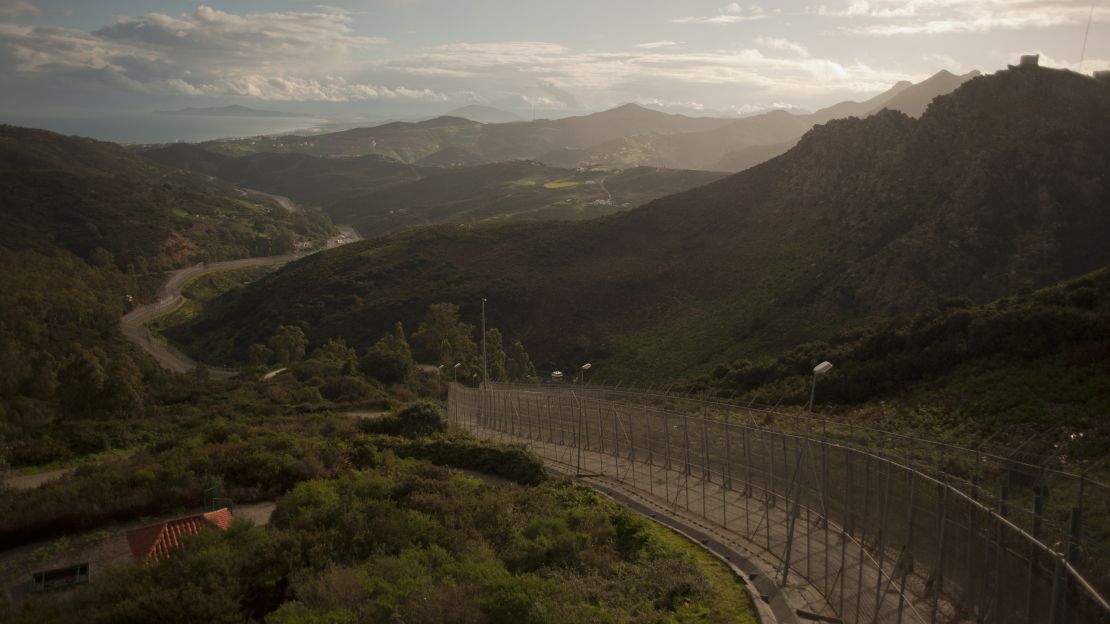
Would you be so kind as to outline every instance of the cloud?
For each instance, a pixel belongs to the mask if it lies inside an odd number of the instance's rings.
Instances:
[[[725,108],[745,97],[757,102],[777,102],[879,92],[900,80],[917,80],[925,77],[859,63],[812,57],[802,43],[774,37],[758,37],[751,48],[691,50],[676,40],[651,41],[616,50],[579,49],[547,41],[463,41],[403,50],[384,39],[354,32],[351,15],[338,9],[233,14],[202,5],[192,12],[175,15],[154,13],[122,18],[93,32],[64,28],[0,23],[0,76],[7,85],[33,86],[36,80],[76,93],[95,85],[108,91],[170,96],[233,97],[312,102],[374,101],[385,102],[494,102],[500,99],[550,109],[577,110],[630,101],[698,102],[710,108]],[[718,16],[752,19],[763,15],[759,6],[730,4],[719,7]]]
[[[764,10],[758,5],[751,4],[747,12],[738,2],[732,2],[719,9],[717,14],[712,16],[675,17],[670,22],[684,24],[692,23],[699,24],[709,24],[724,25],[764,19],[766,15]]]
[[[673,41],[666,40],[664,41],[648,42],[636,44],[633,46],[640,49],[648,49],[671,48],[682,45],[682,43]]]
[[[34,4],[28,0],[0,0],[0,18],[11,18],[32,15],[37,15],[41,14],[41,10]]]
[[[885,36],[947,34],[954,33],[979,33],[997,30],[1017,30],[1083,24],[1091,14],[1091,4],[1086,0],[852,0],[846,6],[832,7],[821,5],[813,12],[821,16],[850,18],[857,23],[839,29],[843,34]],[[1101,6],[1093,8],[1096,19],[1110,18],[1110,7]]]
[[[758,36],[755,41],[757,45],[794,53],[802,57],[809,57],[808,49],[800,43],[781,38]]]
[[[356,64],[352,57],[359,51],[388,44],[385,38],[355,35],[350,25],[350,16],[344,11],[323,7],[310,12],[274,12],[237,15],[201,5],[192,13],[173,16],[153,12],[136,17],[120,17],[112,24],[91,32],[53,27],[0,24],[0,46],[6,47],[13,70],[27,74],[76,75],[125,87],[139,92],[196,95],[245,95],[262,99],[342,101],[346,100],[411,98],[436,100],[445,97],[429,89],[353,82],[344,77]]]
[[[935,53],[922,54],[922,60],[939,67],[956,72],[963,72],[963,64],[952,57],[947,55]]]

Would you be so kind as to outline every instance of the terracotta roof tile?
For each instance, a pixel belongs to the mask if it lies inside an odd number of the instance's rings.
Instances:
[[[127,532],[128,543],[134,557],[139,561],[157,561],[173,550],[182,547],[181,537],[197,534],[208,524],[227,531],[233,521],[233,516],[227,507],[219,510],[186,516],[161,522],[157,524],[131,530]]]

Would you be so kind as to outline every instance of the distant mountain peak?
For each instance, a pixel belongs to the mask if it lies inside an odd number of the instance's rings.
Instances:
[[[481,123],[506,123],[523,121],[523,119],[517,115],[494,107],[482,105],[468,105],[447,111],[443,116],[462,118]]]

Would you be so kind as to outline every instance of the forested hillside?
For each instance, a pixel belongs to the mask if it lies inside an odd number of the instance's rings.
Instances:
[[[770,357],[724,363],[676,387],[747,402],[804,404],[809,397],[813,364],[826,360],[834,362],[833,370],[820,378],[820,403],[847,406],[888,401],[945,415],[944,422],[901,423],[899,427],[974,424],[987,432],[1022,424],[1071,430],[1094,428],[1105,432],[1104,414],[1110,409],[1110,269],[1104,268],[1080,278],[1032,292],[1026,291],[977,306],[965,298],[943,299],[924,307],[912,317],[890,321],[799,346]]]
[[[288,253],[297,239],[321,238],[330,233],[332,225],[324,213],[313,211],[290,213],[273,204],[246,198],[228,185],[210,181],[205,177],[153,164],[118,145],[10,126],[0,126],[0,231],[0,244],[10,248],[44,250],[59,247],[91,261],[101,262],[110,255],[110,263],[125,271],[130,264],[136,271],[167,270],[199,261]]]
[[[1110,191],[1101,182],[1110,159],[1110,86],[1067,71],[1023,67],[972,80],[953,93],[936,99],[920,121],[890,110],[865,119],[837,120],[814,129],[789,153],[730,178],[656,201],[632,212],[588,223],[432,229],[365,242],[288,268],[217,302],[193,330],[203,349],[242,356],[253,335],[283,323],[301,323],[312,340],[341,334],[359,345],[395,319],[419,314],[431,301],[454,301],[472,316],[477,299],[486,295],[493,318],[527,343],[541,366],[566,366],[586,357],[600,361],[607,378],[629,382],[666,378],[720,360],[769,353],[875,320],[909,314],[943,297],[968,297],[978,303],[1075,276],[1110,263]]]
[[[277,206],[246,199],[228,185],[215,184],[198,175],[154,164],[117,145],[9,126],[0,127],[0,295],[0,462],[47,460],[68,452],[64,447],[32,444],[32,433],[48,425],[82,420],[139,417],[147,412],[151,385],[163,381],[164,373],[124,341],[118,330],[121,314],[154,292],[167,271],[201,261],[289,253],[297,240],[322,239],[333,230],[327,216],[318,211],[290,213]]]

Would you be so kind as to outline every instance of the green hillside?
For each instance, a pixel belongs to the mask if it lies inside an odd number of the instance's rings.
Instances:
[[[8,449],[31,448],[11,453],[24,463],[61,454],[54,444],[34,445],[29,433],[61,420],[137,417],[144,412],[151,386],[165,379],[156,365],[124,341],[119,331],[120,315],[139,301],[153,296],[166,271],[202,261],[289,252],[296,240],[322,238],[333,230],[328,217],[319,211],[289,213],[277,206],[243,200],[230,187],[197,175],[151,163],[118,145],[9,126],[0,127],[0,295],[0,463],[8,461]]]
[[[582,148],[626,136],[651,132],[674,133],[710,131],[728,124],[728,119],[686,117],[653,111],[631,103],[613,109],[592,114],[555,120],[485,124],[458,117],[445,116],[421,122],[398,122],[313,136],[294,135],[215,141],[202,144],[208,150],[233,155],[265,152],[294,153],[333,157],[374,154],[409,163],[420,161],[448,148],[462,149],[489,162],[531,158],[561,148]]]
[[[810,132],[787,154],[730,178],[662,199],[634,211],[585,223],[439,228],[400,234],[355,245],[286,268],[252,286],[217,300],[192,330],[197,349],[241,355],[249,344],[281,323],[300,323],[313,340],[339,335],[362,345],[397,319],[414,319],[433,301],[456,301],[472,319],[479,297],[487,297],[492,318],[527,344],[539,366],[566,366],[590,357],[603,379],[646,382],[692,372],[713,362],[770,353],[884,318],[909,315],[943,297],[966,297],[983,302],[1085,273],[1109,263],[1110,191],[1102,183],[1110,156],[1110,89],[1106,84],[1066,71],[1022,68],[969,81],[952,94],[938,98],[919,121],[890,110],[868,118],[833,121]]]
[[[437,169],[410,165],[376,155],[327,159],[298,154],[259,153],[238,157],[233,157],[213,152],[191,144],[175,144],[142,151],[144,157],[167,166],[188,170],[221,179],[241,186],[286,196],[303,205],[323,207],[336,202],[362,195],[394,185],[409,182],[437,173]]]
[[[326,158],[297,154],[262,153],[233,157],[215,153],[194,145],[180,144],[143,151],[143,155],[157,162],[225,180],[244,187],[285,195],[303,204],[322,206],[335,222],[354,225],[365,237],[417,226],[448,222],[467,223],[489,220],[576,220],[593,218],[624,210],[663,196],[717,180],[725,174],[641,167],[625,171],[581,170],[548,167],[532,161],[479,164],[476,156],[459,148],[446,148],[420,161],[438,166],[409,165],[374,155],[345,158]]]
[[[718,365],[678,387],[745,401],[803,404],[808,400],[813,366],[824,359],[834,362],[834,370],[820,378],[820,402],[845,406],[885,400],[909,407],[928,406],[947,416],[951,423],[974,422],[989,432],[1021,423],[1070,428],[1106,427],[1102,417],[1110,408],[1110,269],[1105,268],[1065,283],[976,305],[965,299],[942,299],[911,317],[837,335],[826,341],[803,344],[776,356]]]
[[[368,237],[412,227],[441,223],[471,223],[484,221],[553,220],[576,220],[593,218],[628,209],[664,195],[709,183],[721,178],[723,174],[707,172],[640,168],[612,173],[608,171],[579,171],[547,167],[537,162],[519,161],[461,168],[331,205],[327,210],[335,221],[353,225]]]
[[[93,262],[111,262],[123,270],[131,264],[138,273],[175,268],[200,261],[286,253],[297,239],[322,238],[332,231],[329,219],[318,211],[289,213],[273,205],[244,200],[227,184],[211,181],[203,176],[158,165],[115,144],[63,136],[45,131],[0,125],[0,233],[0,245],[10,248],[46,251],[61,248]]]

